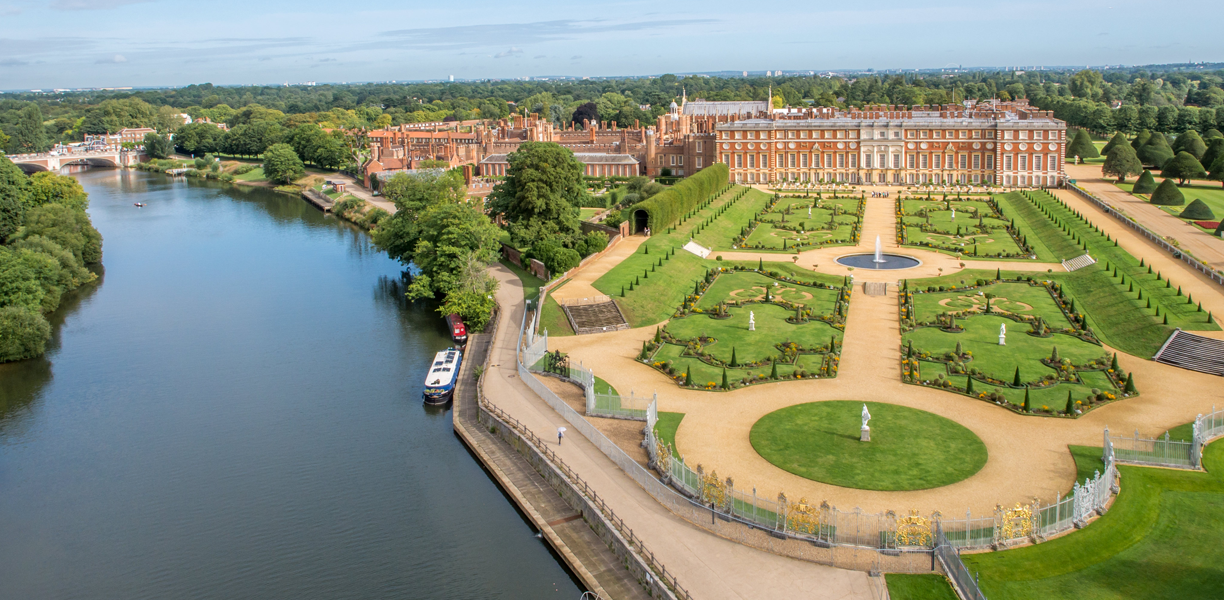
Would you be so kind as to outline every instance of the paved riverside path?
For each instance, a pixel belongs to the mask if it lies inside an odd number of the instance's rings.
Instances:
[[[823,566],[760,551],[716,536],[694,526],[670,513],[597,448],[571,428],[561,445],[553,448],[569,466],[591,485],[619,517],[632,529],[693,597],[703,600],[756,598],[804,598],[831,599],[872,597],[866,573]],[[555,440],[557,427],[566,426],[566,421],[517,378],[516,347],[524,306],[521,282],[504,266],[494,265],[489,270],[501,282],[497,300],[503,309],[484,390],[487,399],[513,416],[545,440]],[[602,336],[576,336],[589,339]]]
[[[494,478],[589,590],[609,599],[647,600],[650,596],[574,508],[564,501],[524,457],[477,422],[477,399],[474,368],[484,363],[492,338],[484,334],[475,334],[469,341],[466,358],[460,374],[461,383],[454,399],[453,418],[456,432]]]
[[[645,341],[653,337],[656,325],[610,333],[549,338],[550,350],[559,349],[593,367],[595,374],[622,392],[659,392],[659,411],[686,413],[675,436],[677,448],[690,465],[700,464],[724,477],[734,477],[738,489],[756,488],[761,497],[774,498],[780,492],[817,503],[826,500],[841,509],[860,507],[869,512],[917,510],[962,518],[968,508],[981,517],[992,514],[996,505],[1030,501],[1035,497],[1047,502],[1071,490],[1076,472],[1067,444],[1101,446],[1103,429],[1156,435],[1220,404],[1220,378],[1119,353],[1120,366],[1134,372],[1141,396],[1103,406],[1075,420],[1020,415],[989,403],[948,392],[901,383],[899,365],[901,344],[896,289],[891,285],[887,296],[867,297],[857,285],[851,302],[839,375],[835,379],[779,382],[719,393],[682,389],[664,375],[634,360]],[[906,405],[938,414],[964,425],[980,437],[990,452],[986,466],[974,476],[950,486],[911,492],[880,492],[848,489],[804,479],[772,465],[757,454],[749,442],[750,426],[767,413],[792,405],[821,400],[861,400]],[[1224,315],[1224,295],[1221,288],[1154,246],[1132,230],[1067,192],[1057,191],[1060,197],[1118,240],[1121,247],[1148,260],[1208,307],[1219,306],[1215,314]],[[867,219],[896,227],[894,214],[872,209],[874,201],[892,204],[892,199],[868,198]],[[1011,268],[1006,261],[965,261],[968,268]],[[910,269],[876,274],[890,279],[923,276]],[[740,253],[739,259],[789,259],[789,255]],[[1016,267],[1044,272],[1047,266],[1040,263],[1020,263]],[[844,274],[822,260],[818,272]],[[862,282],[870,270],[858,269],[852,273]],[[885,249],[895,239],[880,233]],[[954,262],[943,273],[955,273],[960,267]],[[903,254],[918,256],[914,249],[903,248]]]
[[[1115,186],[1112,179],[1103,179],[1100,165],[1075,165],[1067,164],[1066,169],[1068,175],[1077,180],[1077,185],[1095,195],[1108,204],[1132,217],[1139,223],[1158,235],[1175,239],[1179,242],[1181,247],[1216,270],[1224,269],[1224,241],[1152,205],[1141,198],[1128,193]],[[1113,218],[1092,206],[1091,211],[1080,210],[1084,215],[1095,214],[1094,222],[1114,221]],[[1060,192],[1060,197],[1066,199],[1074,194]],[[1080,201],[1085,206],[1091,206],[1088,202]]]

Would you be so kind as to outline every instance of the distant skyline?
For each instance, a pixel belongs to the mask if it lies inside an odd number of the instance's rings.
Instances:
[[[1140,64],[1224,61],[1224,40],[1214,30],[1224,9],[1211,0],[1192,0],[1179,4],[1175,14],[1193,18],[1169,18],[1160,7],[1131,0],[1072,0],[1067,2],[991,3],[951,0],[923,7],[895,0],[855,6],[824,1],[797,5],[764,5],[722,0],[665,2],[621,1],[574,4],[548,0],[516,6],[482,0],[458,4],[431,3],[361,8],[349,4],[297,1],[185,3],[168,0],[0,0],[4,31],[0,36],[0,89],[40,89],[131,86],[158,87],[210,82],[218,85],[409,80],[506,79],[545,75],[602,77],[714,71],[920,69],[945,67]]]

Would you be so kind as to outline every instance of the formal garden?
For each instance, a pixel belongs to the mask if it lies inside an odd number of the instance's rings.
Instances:
[[[865,206],[861,195],[853,196],[819,193],[812,195],[775,195],[737,231],[733,232],[728,245],[726,239],[716,248],[744,249],[766,252],[796,252],[829,246],[850,245],[856,244],[861,233],[862,214]]]
[[[638,359],[671,377],[680,386],[708,390],[725,390],[782,379],[806,379],[836,376],[838,366],[840,341],[843,334],[850,295],[846,279],[811,273],[799,277],[794,271],[764,270],[762,262],[754,266],[730,262],[709,270],[682,301],[668,324],[656,332],[655,340],[645,343]]]
[[[903,333],[901,364],[902,379],[907,383],[930,386],[967,395],[1025,413],[1076,417],[1096,406],[1137,394],[1132,375],[1122,376],[1115,358],[1104,350],[1090,328],[1085,317],[1059,283],[1025,276],[1022,280],[978,279],[963,285],[910,287],[908,281],[900,293],[900,316]]]
[[[899,244],[955,254],[964,258],[1026,259],[1035,257],[1032,247],[1028,243],[1027,236],[1005,217],[999,206],[998,199],[985,195],[952,195],[928,196],[907,196],[896,199]]]

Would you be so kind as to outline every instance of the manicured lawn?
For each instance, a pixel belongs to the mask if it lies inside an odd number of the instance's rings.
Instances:
[[[575,334],[569,323],[568,319],[560,306],[552,296],[550,291],[543,301],[539,322],[539,332],[547,330],[550,336],[570,336]]]
[[[809,248],[815,245],[838,245],[852,243],[854,227],[859,220],[857,213],[861,201],[857,198],[802,198],[790,196],[784,197],[769,211],[759,216],[759,223],[745,242],[747,248],[768,251],[792,251],[797,244]]]
[[[1014,219],[1023,239],[1027,240],[1041,262],[1056,262],[1082,255],[1083,250],[1071,242],[1070,238],[1058,228],[1031,203],[1018,192],[1012,192],[998,197],[1001,211],[1008,219]]]
[[[713,366],[694,357],[680,356],[686,347],[675,344],[664,344],[653,356],[653,361],[671,366],[674,370],[673,378],[679,383],[683,383],[683,379],[686,373],[691,374],[694,384],[716,391],[722,380],[723,368]],[[823,355],[815,354],[800,354],[794,364],[781,362],[777,363],[777,370],[780,380],[793,379],[795,373],[805,371],[810,374],[817,374],[822,366]],[[729,383],[742,382],[746,379],[756,379],[760,377],[768,377],[771,373],[771,366],[761,366],[752,368],[726,368]]]
[[[960,481],[978,472],[987,462],[987,449],[980,439],[966,428],[950,420],[928,412],[892,404],[866,403],[871,415],[871,442],[859,442],[862,403],[854,401],[829,401],[795,405],[764,415],[751,429],[750,442],[761,456],[778,467],[802,477],[844,487],[872,490],[915,490],[936,488]]]
[[[595,392],[599,394],[608,394],[620,396],[618,391],[606,381],[596,376],[595,379]]]
[[[604,210],[600,208],[580,208],[580,220],[586,221],[593,217]]]
[[[885,577],[890,599],[895,600],[958,600],[958,597],[948,581],[943,575],[935,574],[908,574],[888,573]]]
[[[1219,598],[1224,587],[1224,545],[1219,542],[1224,525],[1224,443],[1216,442],[1206,447],[1203,460],[1207,473],[1128,466],[1120,466],[1121,490],[1109,512],[1086,528],[1042,544],[1002,552],[962,555],[970,571],[979,574],[982,590],[991,600],[1100,599],[1147,598],[1176,600]]]
[[[848,278],[841,276],[818,273],[791,263],[780,261],[768,262],[757,260],[759,261],[720,261],[719,264],[726,267],[742,267],[751,269],[762,268],[767,275],[772,272],[779,276],[785,276],[801,282],[821,283],[840,287],[848,283]]]
[[[707,310],[714,307],[721,302],[741,302],[747,300],[764,300],[767,287],[770,291],[771,297],[777,298],[813,309],[813,315],[827,315],[833,312],[838,292],[830,290],[777,281],[759,273],[741,271],[721,274],[705,292],[697,305],[699,309]]]
[[[828,345],[832,338],[841,339],[843,333],[825,322],[813,320],[799,324],[789,323],[785,320],[795,312],[773,304],[758,303],[747,306],[729,308],[730,318],[716,319],[704,314],[693,314],[670,321],[665,330],[678,340],[694,340],[702,335],[717,340],[704,345],[704,350],[723,362],[731,361],[733,348],[738,362],[770,360],[783,354],[774,344],[794,342],[805,348],[814,348]],[[750,312],[755,314],[755,331],[748,331]]]
[[[990,204],[980,197],[967,196],[960,199],[950,196],[946,198],[922,199],[909,198],[901,201],[901,218],[905,226],[906,245],[931,248],[948,253],[963,254],[964,259],[975,259],[1007,258],[1014,260],[1029,258],[1006,229],[1009,222],[998,217]]]
[[[769,202],[770,195],[755,189],[749,189],[745,196],[730,206],[725,213],[720,216],[694,236],[694,240],[703,246],[716,250],[721,249],[726,250],[731,248],[733,239],[750,220],[757,213]],[[742,188],[737,186],[727,193],[733,195],[739,192]]]
[[[632,328],[658,323],[671,316],[687,294],[691,293],[695,282],[704,278],[707,269],[715,266],[715,261],[702,259],[696,255],[680,249],[689,239],[689,231],[698,223],[714,214],[734,195],[729,191],[706,208],[674,227],[671,232],[653,232],[652,237],[635,252],[594,282],[593,286],[601,292],[614,297]],[[634,284],[634,290],[629,289],[630,282]],[[622,289],[626,292],[622,298]]]
[[[260,166],[244,174],[234,176],[234,180],[247,181],[258,181],[265,180],[266,178],[263,171],[262,166]]]
[[[545,282],[526,269],[524,269],[506,259],[502,259],[500,263],[512,271],[519,279],[523,288],[525,299],[528,301],[533,301],[539,297],[539,288],[545,284]]]
[[[686,413],[666,412],[659,411],[658,416],[658,420],[655,426],[655,432],[658,439],[675,451],[675,436],[681,422]]]
[[[991,301],[992,310],[1022,315],[1040,316],[1049,324],[1056,327],[1070,327],[1071,325],[1045,288],[1024,283],[1001,283],[979,287],[975,289],[958,291],[923,293],[914,295],[915,318],[919,321],[933,320],[938,313],[967,310],[973,308],[984,309],[985,296],[979,294],[991,294],[995,297]]]

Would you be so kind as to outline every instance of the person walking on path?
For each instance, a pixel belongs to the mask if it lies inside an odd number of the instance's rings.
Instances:
[[[562,440],[564,432],[566,431],[566,427],[558,427],[557,433],[558,441],[558,445],[561,445]]]

